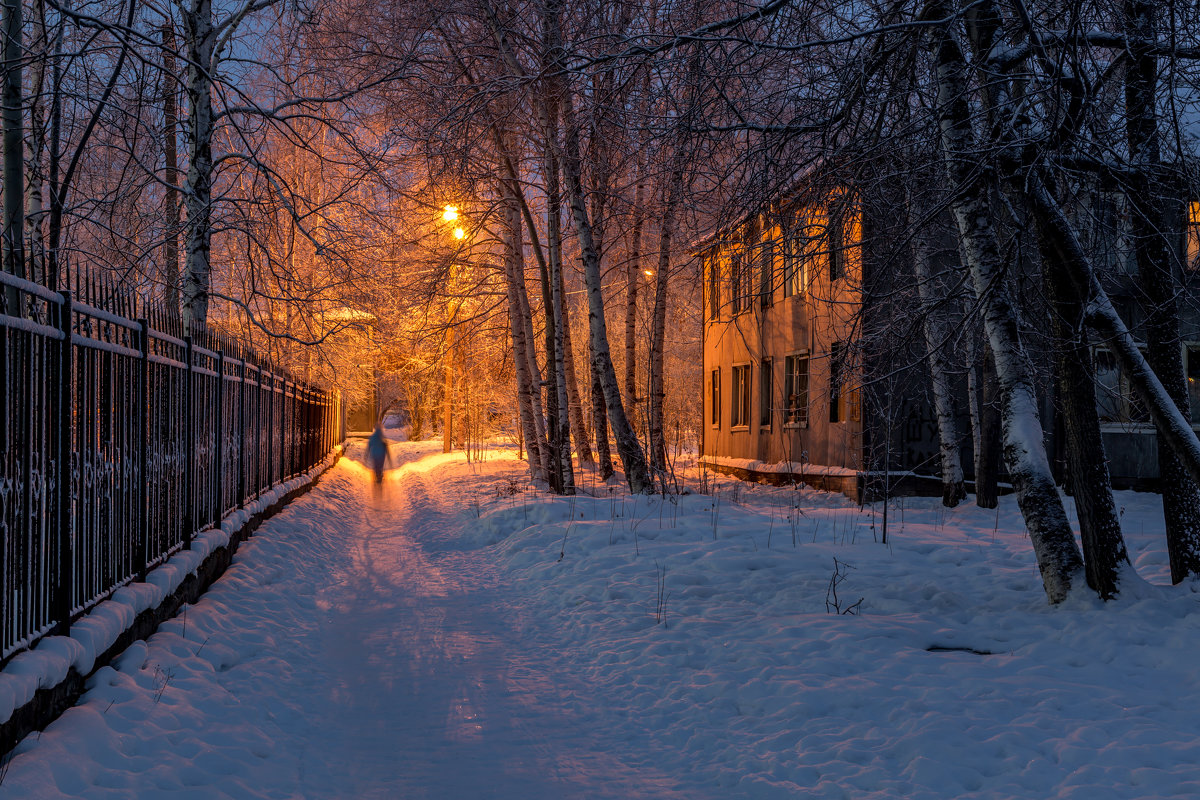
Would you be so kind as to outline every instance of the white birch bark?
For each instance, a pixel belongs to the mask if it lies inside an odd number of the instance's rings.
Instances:
[[[560,71],[555,70],[547,79],[554,85],[552,90],[559,103],[564,132],[561,165],[570,210],[583,261],[584,279],[589,306],[589,325],[592,366],[602,392],[609,422],[631,491],[635,493],[645,493],[653,490],[645,455],[624,410],[620,388],[611,359],[602,292],[600,254],[593,237],[593,230],[586,203],[586,193],[583,187],[579,134],[571,93]],[[549,0],[544,8],[551,48],[558,49],[561,43],[559,15],[561,10],[556,0]]]
[[[180,284],[178,242],[179,206],[177,137],[178,117],[176,98],[176,68],[174,23],[168,19],[161,25],[161,37],[163,48],[163,60],[161,82],[161,97],[163,109],[164,175],[167,187],[164,193],[164,226],[162,294],[168,308],[177,314],[180,310]]]
[[[186,261],[182,283],[183,318],[186,332],[203,327],[207,320],[211,275],[210,260],[213,174],[212,141],[214,135],[213,92],[214,47],[216,39],[211,0],[190,0],[183,18],[185,44],[188,61],[187,78],[187,93],[189,104],[189,160],[185,197],[187,210]]]
[[[546,159],[548,200],[547,207],[547,229],[549,260],[549,274],[551,306],[548,315],[552,325],[552,352],[546,357],[553,362],[553,381],[550,390],[555,393],[555,412],[551,421],[554,428],[552,445],[558,461],[554,471],[560,494],[569,495],[575,494],[574,477],[571,456],[570,405],[566,382],[564,296],[562,272],[560,214],[557,160],[551,152]],[[554,142],[547,142],[548,151],[553,148]]]
[[[971,125],[965,76],[965,57],[950,28],[940,28],[934,37],[937,50],[935,75],[938,92],[938,116],[941,148],[954,193],[951,205],[978,299],[983,304],[985,332],[991,345],[1001,392],[1004,457],[1037,559],[1047,597],[1052,604],[1063,601],[1075,586],[1083,585],[1083,562],[1053,478],[1044,444],[1032,372],[1020,339],[1015,311],[1005,284],[987,184],[982,178]],[[940,15],[949,9],[945,3],[931,13]]]
[[[589,443],[588,434],[583,415],[582,397],[579,389],[578,376],[575,366],[576,361],[571,333],[570,304],[565,302],[562,309],[563,323],[564,366],[568,399],[569,421],[577,455],[582,464],[594,464],[595,460]],[[560,291],[565,295],[565,287],[560,286]]]
[[[46,125],[45,86],[50,47],[46,22],[46,0],[37,0],[33,4],[32,33],[28,57],[30,67],[29,94],[26,102],[29,116],[28,145],[26,160],[25,234],[30,273],[35,281],[45,281],[46,249],[43,233],[45,207],[43,191],[46,178],[43,161],[45,153]]]
[[[563,169],[573,221],[583,258],[584,278],[589,304],[589,328],[591,336],[593,367],[600,381],[609,422],[616,440],[617,450],[632,492],[641,493],[652,491],[653,487],[643,451],[625,414],[620,393],[620,389],[610,355],[601,284],[600,258],[591,236],[591,228],[585,201],[579,158],[578,132],[575,128],[570,95],[563,94],[562,109],[565,131]]]
[[[648,431],[651,471],[666,486],[666,446],[664,406],[665,400],[664,367],[666,312],[673,239],[677,223],[676,215],[683,185],[683,169],[677,158],[676,163],[669,176],[664,195],[663,212],[659,226],[659,255],[655,278],[655,290],[651,329],[648,393]]]
[[[540,450],[540,438],[535,424],[534,397],[538,391],[530,372],[528,352],[529,342],[526,338],[526,328],[533,326],[525,317],[528,312],[528,304],[521,302],[518,284],[522,279],[524,268],[521,243],[519,212],[514,199],[507,197],[505,203],[504,252],[504,274],[508,299],[510,330],[513,346],[513,357],[518,403],[519,420],[526,445],[531,476],[534,481],[544,481],[545,477]]]
[[[924,333],[928,355],[928,363],[938,431],[943,488],[943,505],[954,508],[965,496],[964,479],[960,454],[957,410],[952,389],[946,350],[947,331],[943,321],[945,297],[940,296],[933,283],[934,277],[930,262],[930,250],[927,230],[921,229],[914,233],[913,253],[914,275],[918,288]],[[909,208],[910,221],[920,217]]]
[[[3,85],[0,91],[3,107],[0,116],[3,132],[3,233],[3,267],[6,272],[23,278],[27,277],[24,253],[24,139],[22,82],[23,78],[23,14],[21,0],[4,0],[2,8],[4,36],[4,70]],[[16,291],[8,290],[8,315],[20,316]]]

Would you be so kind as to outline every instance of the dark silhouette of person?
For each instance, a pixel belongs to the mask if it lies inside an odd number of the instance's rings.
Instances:
[[[367,452],[369,464],[374,471],[376,483],[382,483],[384,469],[390,462],[388,446],[381,427],[377,424],[367,443]]]

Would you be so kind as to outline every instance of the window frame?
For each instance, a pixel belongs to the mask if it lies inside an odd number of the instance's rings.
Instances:
[[[759,246],[759,294],[761,307],[765,309],[773,306],[774,298],[775,254],[775,243],[772,237],[763,236]]]
[[[836,207],[831,204],[826,225],[825,242],[827,250],[828,274],[830,283],[835,283],[845,277],[844,250],[844,212],[839,201]]]
[[[1191,357],[1188,349],[1194,349],[1197,353],[1200,362],[1200,340],[1184,340],[1181,343],[1185,382],[1188,386],[1189,406],[1192,395],[1191,386],[1191,379],[1188,375]],[[1194,430],[1200,431],[1200,414],[1191,413],[1190,423]],[[1193,410],[1189,407],[1189,411]]]
[[[707,320],[717,322],[720,318],[720,288],[721,284],[720,267],[720,259],[716,253],[711,252],[704,256],[704,262],[706,266],[706,277],[708,285],[708,299]]]
[[[733,317],[749,309],[750,303],[748,288],[752,281],[749,276],[750,266],[744,257],[744,253],[736,249],[729,256],[730,265],[731,311]]]
[[[1184,231],[1182,250],[1184,261],[1185,271],[1190,272],[1200,271],[1200,197],[1186,201],[1183,211]]]
[[[730,419],[730,430],[743,430],[749,428],[750,415],[752,399],[752,388],[753,370],[750,361],[736,362],[731,366]]]
[[[804,429],[809,428],[811,360],[810,351],[806,349],[784,355],[784,401],[783,428],[788,429]],[[796,392],[798,375],[803,375],[803,392]],[[793,404],[793,398],[802,397],[803,403]],[[802,372],[796,368],[801,362],[805,366]]]
[[[853,350],[849,342],[842,340],[831,343],[829,354],[829,420],[830,424],[857,423],[861,422],[861,389],[851,383],[855,372],[851,357]]]
[[[774,389],[773,385],[774,381],[773,372],[774,367],[773,358],[760,358],[759,365],[759,429],[768,431],[772,429],[774,417],[773,394]]]
[[[718,366],[710,370],[709,382],[710,384],[710,424],[712,428],[719,430],[721,426],[721,368]]]
[[[1091,349],[1094,391],[1097,398],[1097,412],[1102,430],[1139,431],[1149,431],[1155,427],[1147,409],[1143,409],[1144,419],[1135,419],[1133,413],[1141,404],[1133,388],[1126,371],[1117,359],[1111,348],[1104,345],[1093,345]],[[1101,353],[1112,353],[1113,363],[1117,371],[1117,394],[1118,409],[1121,419],[1103,419],[1099,405],[1100,384],[1097,378],[1099,358]],[[1143,341],[1135,344],[1144,356],[1148,348]],[[1187,363],[1186,343],[1184,343],[1185,350],[1183,355],[1185,374]]]
[[[856,193],[850,189],[831,198],[827,204],[824,237],[824,245],[827,251],[827,272],[830,284],[835,284],[850,275],[850,252],[861,246],[861,207]],[[848,228],[852,222],[857,222],[858,238],[850,237]]]

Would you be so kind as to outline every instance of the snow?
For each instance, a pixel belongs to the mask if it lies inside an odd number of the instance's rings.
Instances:
[[[799,462],[785,461],[770,463],[759,460],[706,455],[702,457],[705,463],[763,473],[795,475],[850,476],[862,474],[860,470],[843,467],[812,464],[807,462]]]
[[[511,448],[491,447],[482,462],[440,453],[438,442],[394,445],[392,470],[377,490],[366,467],[348,458],[240,547],[231,569],[198,603],[93,677],[80,705],[18,747],[0,786],[0,797],[471,798],[1179,798],[1200,796],[1200,727],[1195,667],[1200,661],[1200,584],[1171,587],[1157,495],[1117,492],[1134,568],[1119,599],[1108,604],[1076,592],[1061,606],[1048,607],[1014,497],[1002,497],[999,510],[943,509],[936,498],[895,500],[889,512],[889,546],[881,545],[882,505],[859,507],[837,494],[721,480],[714,495],[639,498],[581,472],[579,498],[554,498],[533,489]],[[859,613],[831,613],[834,559],[843,564],[836,605]]]

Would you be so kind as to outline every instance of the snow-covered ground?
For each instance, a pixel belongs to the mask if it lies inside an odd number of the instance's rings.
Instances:
[[[397,467],[377,490],[360,462],[360,444],[307,495],[267,523],[239,551],[234,565],[202,600],[94,678],[84,699],[42,734],[27,739],[1,771],[0,797],[529,798],[1200,798],[1200,585],[1169,586],[1157,496],[1122,492],[1123,522],[1140,578],[1128,579],[1120,600],[1106,605],[1080,594],[1058,608],[1047,607],[1013,499],[991,512],[967,506],[947,512],[933,499],[896,500],[889,509],[888,545],[882,544],[882,505],[861,509],[837,495],[720,481],[714,493],[634,500],[617,485],[584,480],[585,495],[567,500],[532,491],[512,450],[499,448],[472,465],[432,444],[395,444]]]

